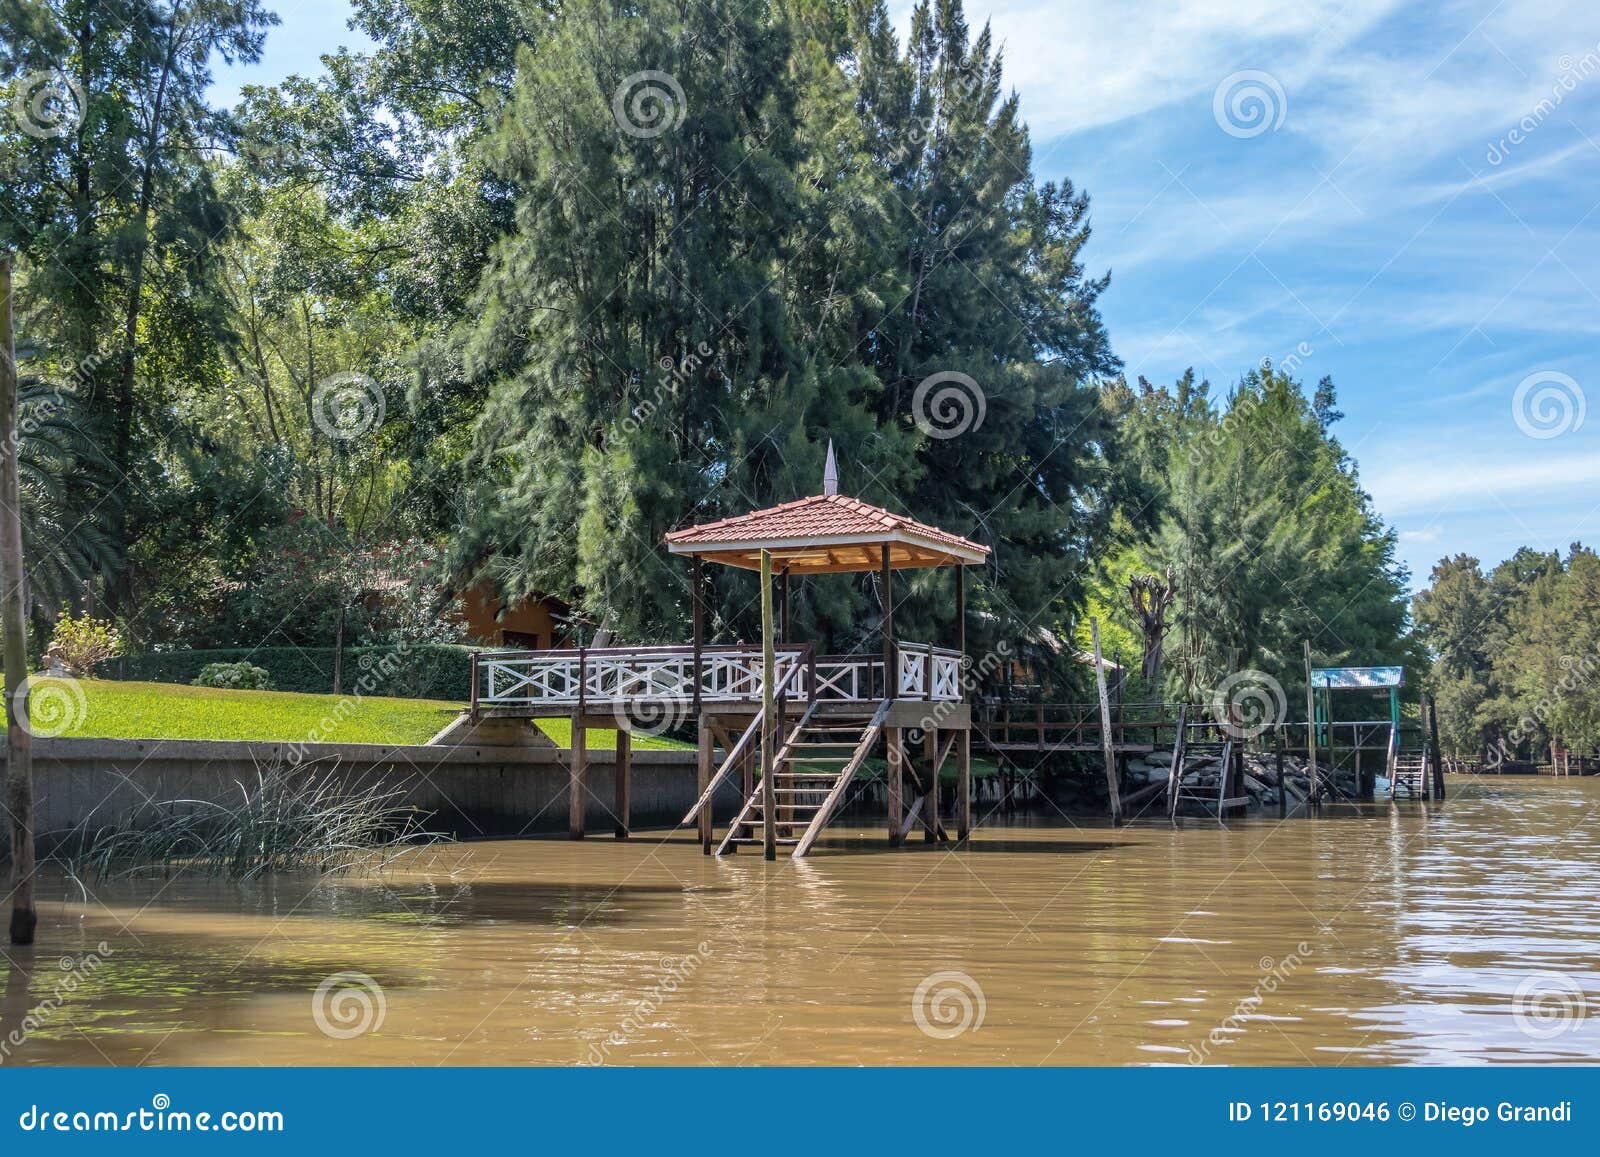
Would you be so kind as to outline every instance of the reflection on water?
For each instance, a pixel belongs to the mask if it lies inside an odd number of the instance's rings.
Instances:
[[[38,946],[10,956],[0,1000],[0,1062],[16,1064],[673,1063],[997,1064],[1574,1062],[1600,1057],[1600,781],[1456,780],[1448,804],[1350,807],[1322,819],[1108,829],[1060,823],[980,831],[969,853],[920,844],[885,853],[875,832],[839,833],[807,862],[706,858],[687,837],[495,842],[422,850],[379,880],[273,880],[245,886],[182,878],[82,889],[68,880],[47,883]],[[330,1035],[313,995],[333,976],[343,985],[371,986],[359,1036]],[[102,941],[110,951],[95,968],[83,963]]]

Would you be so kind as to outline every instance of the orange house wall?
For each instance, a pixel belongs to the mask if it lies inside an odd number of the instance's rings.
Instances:
[[[525,645],[530,647],[549,648],[559,645],[561,628],[553,614],[561,609],[553,600],[529,600],[503,611],[501,600],[478,586],[464,592],[462,598],[462,614],[470,641],[487,645]]]

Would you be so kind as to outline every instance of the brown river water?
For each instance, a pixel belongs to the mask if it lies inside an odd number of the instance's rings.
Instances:
[[[844,829],[804,861],[706,857],[685,835],[469,843],[418,850],[377,878],[234,884],[189,878],[97,884],[52,877],[43,890],[38,946],[10,953],[0,1004],[0,1063],[19,1064],[1040,1064],[1353,1064],[1595,1061],[1600,1049],[1600,780],[1456,779],[1448,803],[1336,807],[1322,818],[1106,828],[1061,819],[979,829],[968,851],[915,843],[891,854],[874,831]]]

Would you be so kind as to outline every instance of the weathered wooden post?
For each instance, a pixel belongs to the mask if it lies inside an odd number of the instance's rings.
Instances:
[[[569,776],[569,838],[576,840],[584,838],[586,802],[585,795],[585,779],[587,766],[586,729],[583,708],[579,707],[572,711]]]
[[[902,729],[898,727],[886,727],[884,731],[886,762],[886,805],[888,814],[887,827],[888,841],[891,848],[901,845],[901,828],[904,817],[903,812],[904,751]]]
[[[776,860],[775,767],[775,658],[772,580],[772,557],[769,550],[761,549],[759,557],[760,564],[762,651],[762,764],[763,847],[765,860]]]
[[[971,729],[967,728],[959,731],[957,737],[958,779],[958,840],[965,841],[970,837],[972,823],[971,778]]]
[[[631,731],[619,726],[616,732],[615,750],[614,787],[615,837],[620,839],[629,838],[631,825],[631,792],[632,754]]]
[[[696,554],[692,559],[691,596],[692,628],[692,710],[698,719],[701,707],[702,689],[702,670],[704,635],[704,591],[702,558]]]
[[[11,913],[8,933],[13,944],[33,944],[38,920],[34,899],[35,853],[31,733],[28,728],[27,633],[24,566],[20,506],[18,382],[12,321],[12,256],[0,252],[0,586],[0,627],[3,631],[8,800],[11,823]]]
[[[1315,690],[1313,682],[1311,652],[1309,640],[1304,640],[1304,654],[1307,688],[1307,725],[1308,777],[1308,803],[1320,805],[1321,799],[1321,787],[1318,771],[1316,747],[1316,721]]]
[[[936,842],[939,833],[938,732],[930,713],[924,727],[923,757],[928,770],[929,779],[923,805],[924,837],[926,842]]]
[[[710,784],[713,760],[713,736],[710,719],[703,710],[697,718],[697,798],[704,795]],[[714,808],[713,802],[708,800],[697,817],[697,834],[702,846],[702,853],[708,855],[712,854]]]
[[[883,652],[884,660],[884,698],[893,700],[897,697],[899,679],[893,623],[892,569],[889,544],[885,543],[881,548],[881,584]]]
[[[1105,672],[1099,636],[1097,619],[1091,616],[1090,625],[1100,710],[1103,748],[1112,822],[1114,826],[1120,826],[1122,819],[1122,811],[1111,724],[1111,716]]]
[[[957,737],[957,765],[958,797],[957,828],[959,841],[969,840],[971,828],[971,750],[970,739],[975,707],[966,648],[966,629],[965,566],[958,563],[955,568],[955,594],[959,661],[958,670],[960,701],[968,707],[968,726],[960,730]]]
[[[1436,698],[1430,696],[1427,700],[1430,739],[1433,750],[1433,764],[1432,773],[1434,794],[1437,801],[1445,801],[1446,792],[1437,720],[1437,705]]]
[[[1284,758],[1285,737],[1284,732],[1284,725],[1281,721],[1278,726],[1274,729],[1276,753],[1276,769],[1278,780],[1278,807],[1280,819],[1286,818],[1286,792]]]

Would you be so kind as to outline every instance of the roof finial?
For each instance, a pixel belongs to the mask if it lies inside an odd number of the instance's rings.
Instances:
[[[828,444],[823,483],[823,496],[833,496],[838,494],[838,472],[833,443],[830,439]]]

